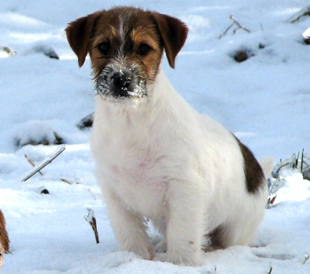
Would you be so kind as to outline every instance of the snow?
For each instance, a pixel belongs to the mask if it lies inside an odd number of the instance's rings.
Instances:
[[[11,242],[10,253],[5,255],[2,270],[4,274],[112,273],[271,273],[287,274],[296,273],[310,273],[310,261],[305,262],[305,257],[310,251],[310,184],[297,169],[285,166],[276,174],[281,158],[283,163],[293,161],[292,154],[305,150],[305,162],[309,163],[310,141],[309,104],[310,100],[309,75],[310,64],[309,55],[310,46],[303,42],[303,33],[310,27],[310,17],[304,17],[294,24],[288,23],[298,12],[309,4],[306,0],[285,1],[281,0],[267,1],[256,0],[190,1],[127,0],[113,1],[33,1],[0,0],[0,188],[0,207],[6,218]],[[274,204],[266,212],[266,217],[257,234],[256,246],[252,247],[235,247],[206,253],[204,266],[198,267],[185,267],[157,261],[145,261],[131,253],[117,251],[117,244],[110,226],[105,206],[93,174],[93,161],[89,148],[89,130],[80,131],[76,126],[81,119],[94,111],[94,95],[89,58],[80,70],[77,64],[77,59],[69,47],[64,32],[67,23],[85,15],[115,5],[132,5],[169,14],[186,22],[190,29],[188,40],[178,57],[175,70],[170,69],[164,57],[163,62],[164,69],[175,88],[197,111],[211,116],[221,122],[249,146],[258,158],[268,155],[274,157],[278,163],[273,172],[278,176],[270,181],[277,186],[277,197]],[[43,175],[37,174],[24,183],[21,179],[33,169],[23,155],[27,154],[36,164],[44,161],[57,149],[58,145],[17,147],[16,140],[38,140],[46,137],[52,144],[55,131],[66,143],[66,150],[49,165],[42,170]],[[84,219],[88,208],[94,209],[101,243],[96,245],[92,228]],[[239,28],[233,35],[234,26],[219,40],[219,36],[233,23],[229,18],[231,14],[243,26],[249,29],[251,34]],[[231,57],[240,49],[251,53],[252,57],[240,64]],[[43,52],[54,49],[60,60],[49,58]],[[159,236],[150,228],[150,234],[154,243],[158,242]],[[4,46],[16,51],[16,55],[3,51]],[[43,186],[51,194],[40,194]]]

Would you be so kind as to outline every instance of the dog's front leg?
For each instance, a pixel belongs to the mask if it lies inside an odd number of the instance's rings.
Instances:
[[[119,250],[133,252],[138,255],[145,259],[151,260],[154,256],[154,252],[149,238],[146,231],[147,227],[143,218],[143,217],[127,208],[119,198],[115,194],[112,190],[106,188],[104,191],[105,200],[107,204],[108,208],[111,225],[112,227],[119,246]]]
[[[204,219],[203,215],[204,209],[204,198],[202,189],[199,183],[195,183],[187,181],[175,180],[170,182],[167,194],[168,212],[167,237],[167,254],[166,261],[177,264],[186,265],[199,265],[203,264],[203,259],[202,244]]]

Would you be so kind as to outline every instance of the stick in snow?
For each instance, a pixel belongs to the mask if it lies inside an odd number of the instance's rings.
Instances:
[[[97,245],[100,241],[99,240],[99,236],[96,223],[96,220],[93,209],[87,208],[88,212],[88,215],[84,217],[86,221],[90,224],[93,230],[95,235]]]
[[[305,253],[304,258],[303,264],[305,264],[309,258],[310,258],[308,253]]]
[[[76,182],[63,178],[59,179],[63,182],[64,182],[70,185],[78,184],[82,184],[80,182]]]
[[[33,160],[26,154],[24,154],[24,156],[30,164],[34,167],[35,167],[35,164]],[[40,175],[42,175],[44,174],[40,171],[39,170]]]
[[[236,24],[237,26],[237,27],[234,31],[233,29],[233,34],[235,34],[238,29],[243,29],[245,31],[249,33],[251,33],[251,31],[244,27],[235,19],[233,15],[230,15],[230,18],[233,22],[224,32],[223,34],[219,36],[219,40],[220,39],[227,34],[227,33],[232,26]]]
[[[291,18],[289,19],[290,23],[294,23],[298,21],[303,17],[306,16],[310,16],[310,6],[307,6],[302,9],[296,14]]]
[[[46,159],[44,160],[35,167],[33,171],[31,171],[23,180],[22,178],[22,182],[24,182],[26,181],[34,175],[45,167],[49,164],[56,158],[65,150],[65,146],[62,146],[59,148]]]

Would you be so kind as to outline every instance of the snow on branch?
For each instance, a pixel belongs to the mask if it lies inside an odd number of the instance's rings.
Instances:
[[[22,182],[24,182],[26,181],[34,175],[40,171],[49,164],[56,158],[65,150],[65,146],[61,146],[61,147],[54,151],[51,155],[36,166],[34,168],[31,172],[22,179]]]
[[[291,17],[288,21],[291,23],[294,23],[298,21],[303,17],[308,16],[310,16],[310,6],[306,6],[297,13]]]
[[[304,258],[303,264],[305,264],[308,260],[310,258],[308,253],[305,253]]]
[[[88,212],[88,215],[84,217],[87,222],[89,223],[93,230],[95,235],[96,242],[97,244],[100,243],[99,238],[99,234],[97,228],[96,220],[95,215],[93,210],[89,208],[87,208]]]
[[[219,40],[220,39],[227,34],[227,33],[234,25],[238,25],[236,26],[238,27],[233,30],[233,34],[235,34],[238,29],[242,29],[247,32],[250,33],[251,33],[251,31],[243,26],[237,21],[233,15],[230,15],[230,19],[234,22],[224,31],[224,33],[219,36]]]
[[[24,156],[27,160],[32,166],[33,167],[35,167],[35,164],[33,160],[26,154],[24,154]],[[41,176],[43,176],[43,173],[40,171],[38,171]]]

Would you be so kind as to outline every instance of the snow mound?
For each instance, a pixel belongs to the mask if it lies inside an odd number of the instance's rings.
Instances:
[[[20,124],[15,131],[13,139],[16,146],[18,147],[22,147],[26,145],[38,145],[40,144],[45,145],[58,144],[62,144],[63,142],[62,138],[45,122],[38,120],[30,120],[30,121]]]

